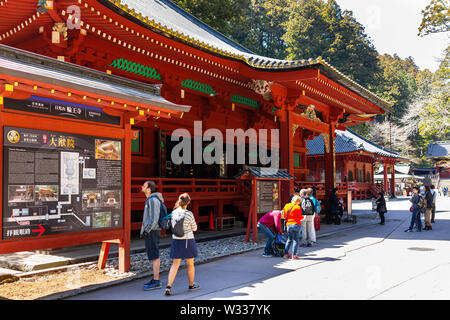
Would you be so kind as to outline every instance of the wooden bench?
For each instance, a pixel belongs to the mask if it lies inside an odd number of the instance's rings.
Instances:
[[[235,217],[233,216],[219,216],[215,218],[215,229],[216,231],[220,230],[220,231],[232,229],[234,228],[235,221]]]

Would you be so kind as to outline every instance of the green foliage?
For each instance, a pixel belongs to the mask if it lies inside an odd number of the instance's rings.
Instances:
[[[386,100],[394,103],[392,116],[393,116],[392,120],[397,123],[406,111],[407,106],[412,100],[418,88],[416,81],[416,76],[419,72],[419,68],[415,64],[412,58],[410,57],[404,60],[399,57],[395,54],[393,56],[386,54],[378,57],[379,69],[380,71],[374,75],[374,85],[370,86],[370,89]]]
[[[361,136],[365,138],[370,140],[371,136],[370,135],[370,128],[368,124],[366,123],[360,123],[356,125],[354,125],[349,127],[349,129],[355,132]]]
[[[418,126],[419,134],[425,139],[436,141],[439,140],[450,140],[450,88],[449,84],[450,62],[450,45],[445,51],[445,56],[441,62],[440,67],[435,74],[433,78],[434,81],[430,84],[430,88],[423,96],[423,98],[426,102],[424,107],[419,114],[420,122]]]
[[[420,26],[418,35],[423,36],[433,33],[445,32],[450,31],[450,0],[431,0],[430,4],[422,11],[423,18]]]
[[[219,0],[173,0],[173,2],[203,22],[225,35],[231,35],[233,31],[240,26],[244,15],[244,8],[248,6],[250,0],[229,0],[225,1]]]
[[[289,8],[292,0],[274,0],[270,1],[264,0],[250,0],[248,6],[244,8],[243,14],[244,14],[238,27],[231,32],[230,37],[250,50],[255,53],[264,56],[279,59],[284,59],[286,55],[286,45],[282,38],[284,31],[283,25],[289,17]]]
[[[336,68],[362,85],[366,87],[373,83],[373,74],[378,71],[378,54],[371,41],[365,33],[364,27],[354,18],[351,11],[342,11],[335,0],[300,0],[293,2],[289,19],[285,24],[286,32],[283,37],[287,45],[287,59],[300,59],[322,57]]]
[[[297,60],[321,57],[343,73],[395,105],[388,124],[401,134],[409,137],[405,144],[405,155],[412,156],[420,163],[430,165],[429,161],[424,157],[428,143],[432,141],[450,139],[449,111],[450,47],[445,52],[439,70],[434,74],[428,70],[419,70],[411,57],[403,59],[396,55],[379,55],[366,33],[364,28],[353,16],[351,11],[342,10],[335,0],[172,0],[177,4],[210,26],[257,54],[278,59]],[[450,27],[449,0],[431,0],[430,4],[422,11],[423,20],[418,33],[423,36],[431,33],[448,31]],[[365,123],[350,128],[362,136],[370,138],[372,125]],[[377,116],[378,125],[384,123],[386,116]]]

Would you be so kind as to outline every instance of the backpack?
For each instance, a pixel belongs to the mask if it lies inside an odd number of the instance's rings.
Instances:
[[[313,201],[308,197],[304,197],[301,202],[302,214],[303,215],[314,215],[315,213],[315,207]]]
[[[419,200],[417,204],[417,205],[420,209],[424,209],[426,206],[426,200],[423,196],[419,195]]]
[[[184,225],[185,213],[184,210],[181,214],[181,212],[176,212],[175,215],[172,211],[171,226],[172,224],[172,232],[175,236],[179,237],[183,237],[184,235]]]
[[[168,215],[167,208],[164,204],[159,198],[155,197],[149,197],[151,198],[158,199],[156,200],[160,201],[160,213],[158,221],[158,224],[159,228],[163,229],[167,229],[166,230],[170,228],[170,226],[169,222],[170,216]]]
[[[286,235],[281,235],[277,234],[273,240],[271,246],[272,251],[273,255],[277,257],[281,257],[284,255],[285,251],[285,246],[287,239],[286,240]]]
[[[316,203],[315,211],[318,215],[321,211],[321,204],[318,200]]]

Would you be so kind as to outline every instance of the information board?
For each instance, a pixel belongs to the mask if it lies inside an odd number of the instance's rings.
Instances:
[[[120,125],[120,117],[106,114],[101,108],[58,100],[35,96],[32,96],[28,99],[20,100],[8,98],[4,98],[4,108],[41,114],[63,117],[68,118],[109,124]]]
[[[3,138],[3,220],[2,240],[95,230],[122,227],[122,142],[116,139],[47,131],[10,127],[4,127]]]
[[[280,196],[279,181],[273,181],[257,180],[257,214],[269,212],[273,210],[280,210],[279,203],[279,194]]]

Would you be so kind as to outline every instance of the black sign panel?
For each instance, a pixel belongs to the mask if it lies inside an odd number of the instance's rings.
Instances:
[[[120,125],[120,117],[108,115],[100,108],[84,105],[34,96],[33,95],[30,99],[20,100],[8,98],[4,98],[4,107],[7,109],[11,109],[29,112],[63,117],[109,124]]]
[[[112,228],[122,228],[122,141],[106,138],[47,131],[8,127],[4,127],[3,170],[3,221],[2,240],[11,239]]]
[[[266,213],[273,210],[280,210],[279,205],[279,194],[280,196],[279,181],[271,181],[257,180],[257,212],[258,214],[262,213]]]

